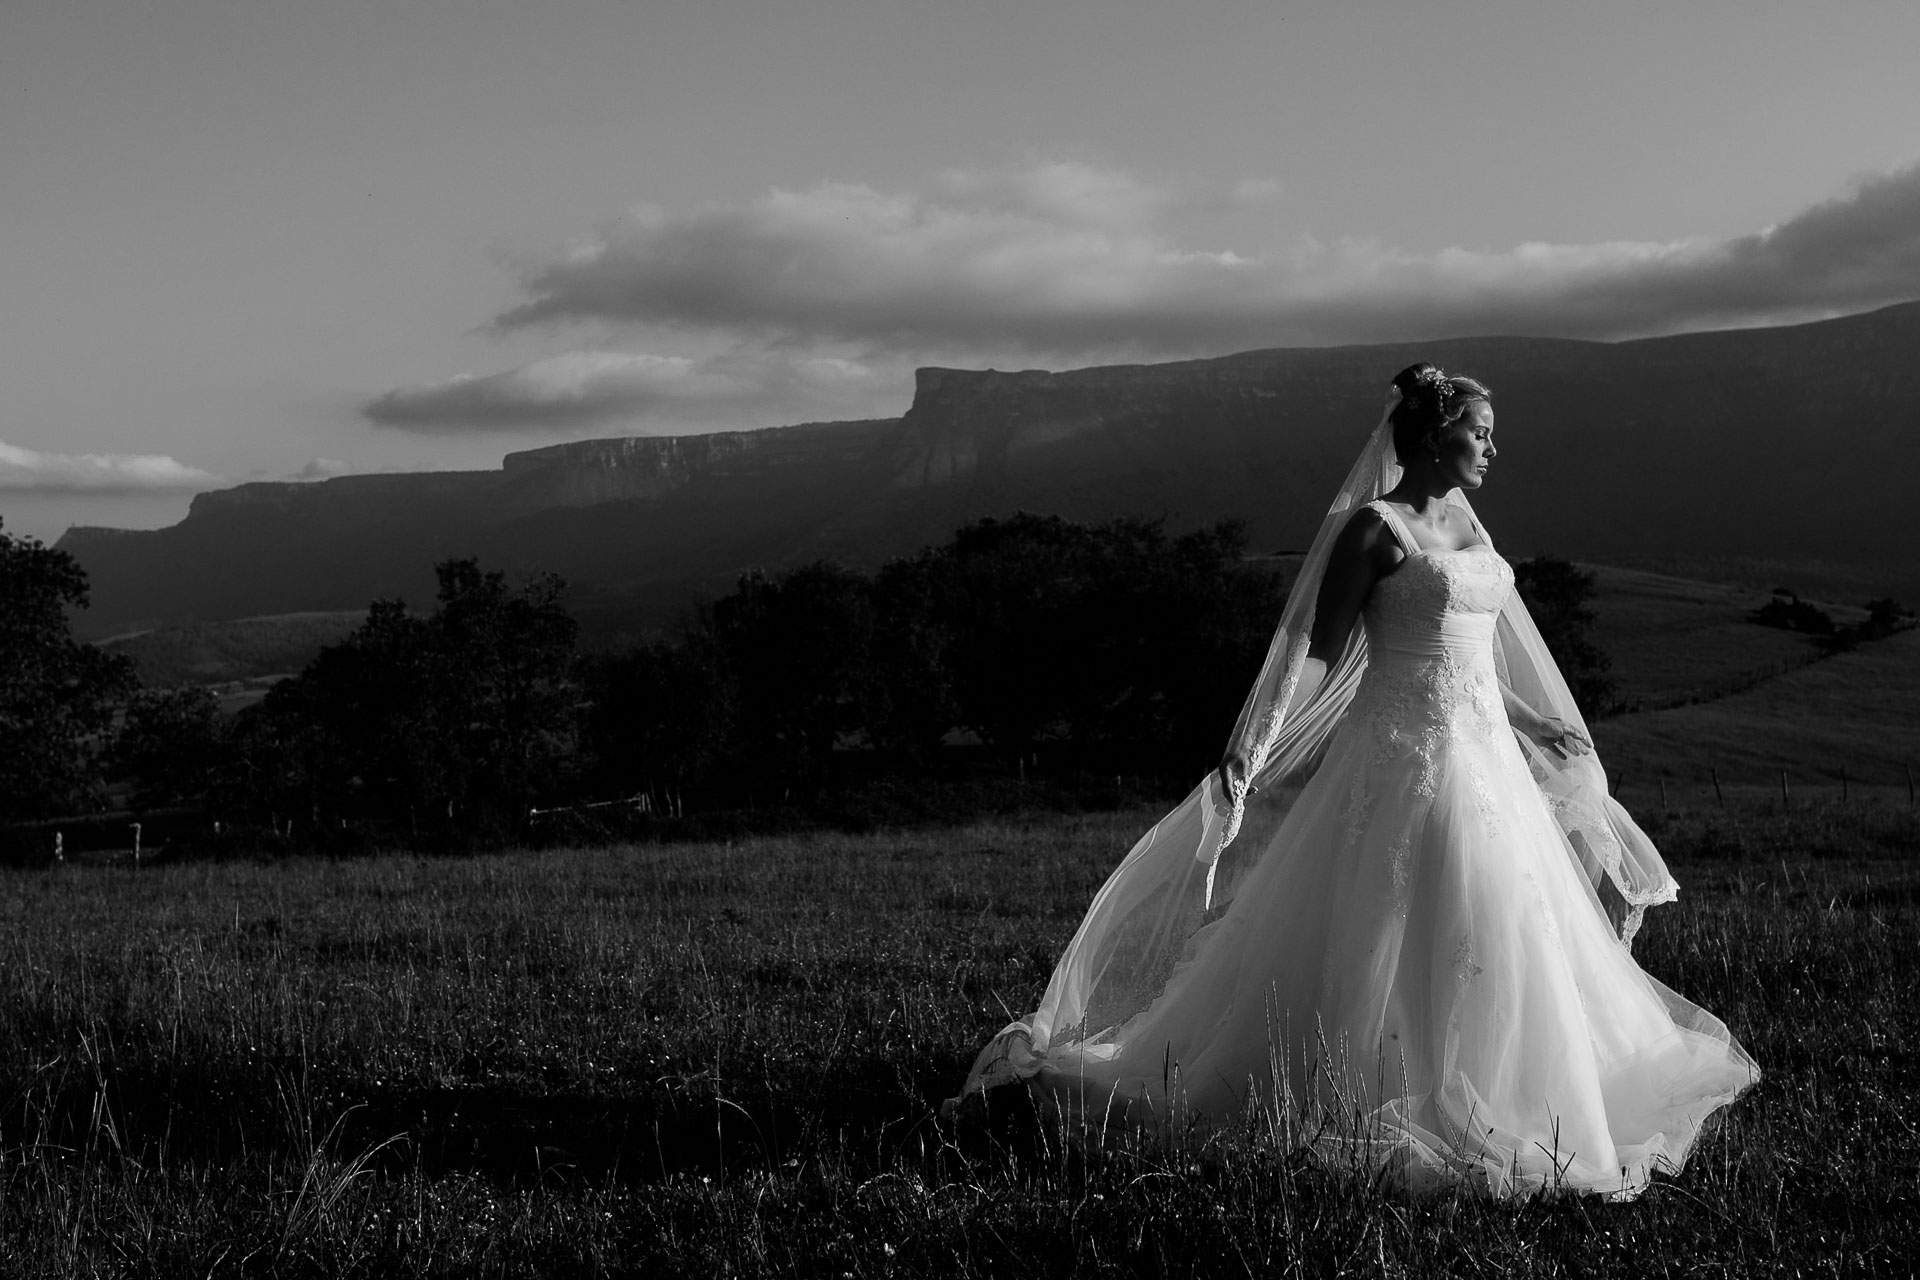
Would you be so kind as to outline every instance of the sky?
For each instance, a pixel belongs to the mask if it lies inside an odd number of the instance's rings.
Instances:
[[[312,480],[364,471],[497,467],[504,453],[568,439],[747,428],[904,412],[916,365],[1056,368],[1274,347],[1513,333],[1608,338],[1819,318],[1920,296],[1920,5],[1910,0],[1420,0],[1168,0],[7,0],[0,8],[0,518],[9,532],[52,539],[72,523],[151,528],[181,519],[194,492],[255,480]]]

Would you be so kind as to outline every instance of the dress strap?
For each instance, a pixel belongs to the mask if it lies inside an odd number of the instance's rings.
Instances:
[[[1376,512],[1401,544],[1403,552],[1410,556],[1422,550],[1396,511],[1384,500],[1377,499],[1366,504]]]

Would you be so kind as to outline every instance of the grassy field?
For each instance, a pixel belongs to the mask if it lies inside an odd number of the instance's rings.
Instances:
[[[1617,552],[1608,556],[1608,566],[1700,583],[1724,584],[1763,599],[1777,587],[1784,587],[1821,606],[1858,606],[1870,598],[1892,595],[1912,604],[1920,602],[1920,574],[1911,555],[1891,555],[1883,560],[1832,561],[1816,557],[1748,557],[1670,552],[1641,553]]]
[[[241,681],[265,675],[285,675],[299,671],[326,645],[338,643],[366,617],[364,610],[296,613],[232,620],[174,625],[107,639],[103,646],[132,658],[142,682],[157,686]]]
[[[1612,672],[1625,698],[1650,706],[1666,705],[1686,698],[1710,696],[1751,681],[1757,673],[1775,671],[1807,660],[1817,652],[1806,635],[1752,623],[1748,617],[1771,598],[1765,590],[1611,566],[1583,566],[1595,574],[1593,639],[1612,660]],[[1815,601],[1839,623],[1852,624],[1865,616],[1862,609]]]
[[[1768,1074],[1705,1138],[1687,1171],[1634,1203],[1403,1201],[1249,1140],[1088,1152],[1016,1113],[985,1127],[942,1128],[935,1110],[1008,1009],[1030,1008],[1093,888],[1153,813],[1055,817],[938,831],[486,856],[56,868],[4,873],[0,924],[0,1275],[673,1275],[1710,1274],[1906,1274],[1920,1248],[1920,823],[1903,805],[1859,804],[1780,810],[1760,805],[1645,815],[1686,885],[1680,903],[1654,913],[1636,949],[1651,972],[1724,1017]]]
[[[1841,769],[1846,769],[1852,787],[1871,786],[1904,801],[1906,768],[1920,775],[1920,630],[1910,630],[1774,677],[1741,692],[1703,703],[1603,719],[1594,726],[1595,739],[1611,771],[1638,785],[1633,796],[1640,800],[1657,774],[1664,773],[1694,796],[1711,796],[1711,772],[1717,769],[1726,784],[1754,788],[1776,787],[1779,771],[1788,771],[1790,784],[1817,786],[1822,797],[1837,795]]]

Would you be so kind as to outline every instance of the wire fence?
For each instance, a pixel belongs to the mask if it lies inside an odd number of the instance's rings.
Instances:
[[[1663,811],[1684,804],[1706,802],[1725,809],[1730,797],[1745,802],[1761,796],[1789,809],[1797,803],[1899,803],[1920,808],[1920,797],[1914,766],[1869,766],[1864,768],[1836,765],[1829,768],[1721,770],[1718,766],[1708,766],[1703,775],[1699,769],[1629,768],[1614,770],[1609,783],[1616,798],[1641,804],[1654,795]]]

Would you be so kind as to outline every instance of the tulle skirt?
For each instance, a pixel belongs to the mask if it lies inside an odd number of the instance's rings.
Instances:
[[[1080,1112],[1157,1123],[1257,1123],[1410,1186],[1466,1184],[1500,1196],[1563,1188],[1626,1198],[1658,1171],[1678,1171],[1708,1116],[1757,1079],[1756,1067],[1721,1022],[1647,975],[1614,933],[1504,726],[1486,742],[1451,736],[1426,750],[1384,755],[1361,723],[1347,725],[1219,919],[1201,929],[1159,998],[1116,1030],[1093,1040],[1061,1045],[1037,1064],[1035,1084]]]

